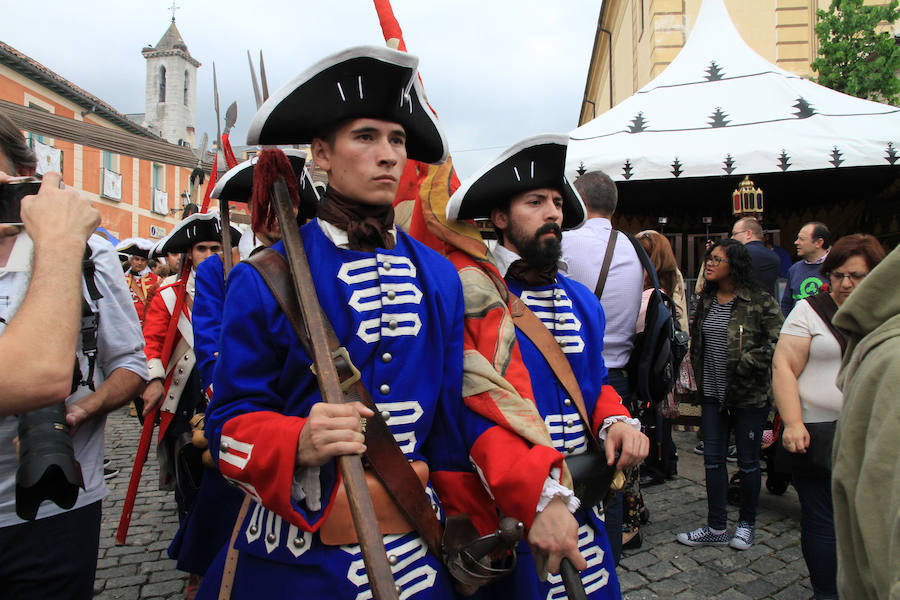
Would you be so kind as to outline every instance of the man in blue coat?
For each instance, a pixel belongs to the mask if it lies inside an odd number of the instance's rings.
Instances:
[[[248,144],[310,143],[315,162],[329,175],[329,186],[316,218],[299,230],[321,307],[404,455],[419,470],[468,469],[467,457],[454,426],[461,406],[463,299],[459,280],[451,263],[394,226],[392,204],[407,157],[425,162],[442,162],[448,153],[444,136],[423,99],[416,73],[417,57],[384,48],[355,48],[323,59],[269,98],[251,122]],[[338,509],[342,485],[334,458],[366,451],[360,420],[374,414],[360,403],[337,405],[323,403],[309,356],[255,267],[241,262],[229,275],[223,317],[221,346],[214,373],[214,396],[207,415],[207,432],[213,457],[224,476],[253,498],[247,515],[237,526],[235,548],[239,553],[231,598],[285,597],[356,598],[371,594],[359,544],[337,534],[349,527],[349,514]],[[383,538],[396,585],[403,598],[453,598],[448,572],[412,527]],[[224,549],[209,570],[198,597],[212,598],[218,595],[226,556]],[[426,480],[425,489],[441,518],[442,508]],[[284,254],[282,242],[272,248]]]

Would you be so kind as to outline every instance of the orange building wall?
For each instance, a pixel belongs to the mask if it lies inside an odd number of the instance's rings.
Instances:
[[[122,203],[124,204],[133,205],[133,158],[129,156],[121,155],[119,157],[119,169],[122,176]]]
[[[101,226],[103,227],[113,235],[121,240],[128,237],[132,237],[131,232],[131,211],[125,210],[97,202],[94,205],[101,215]]]
[[[82,167],[82,189],[87,192],[98,194],[100,193],[100,171],[102,163],[102,152],[95,148],[84,146],[82,153],[83,160]]]
[[[143,209],[150,210],[151,204],[151,193],[150,189],[152,184],[151,173],[151,166],[150,162],[143,160],[139,160],[139,180],[141,183],[138,188],[139,192],[139,199],[138,206]]]

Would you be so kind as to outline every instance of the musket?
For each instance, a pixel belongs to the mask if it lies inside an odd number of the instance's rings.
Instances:
[[[301,308],[313,351],[313,361],[321,395],[325,402],[336,404],[344,404],[344,396],[331,354],[326,344],[326,327],[315,289],[306,255],[293,212],[293,205],[284,178],[280,176],[274,182],[272,196],[282,234],[282,238],[298,301]],[[342,475],[372,594],[375,600],[398,599],[398,593],[388,561],[382,536],[379,530],[372,501],[368,491],[361,459],[358,455],[341,455],[336,459]]]

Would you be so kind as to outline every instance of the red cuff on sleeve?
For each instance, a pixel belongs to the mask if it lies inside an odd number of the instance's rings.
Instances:
[[[623,416],[631,417],[629,412],[622,403],[621,398],[612,385],[606,384],[601,387],[601,391],[591,417],[593,430],[596,435],[602,426],[605,419],[612,416]]]
[[[520,436],[496,425],[484,432],[473,445],[470,456],[480,470],[502,514],[520,519],[529,529],[535,517],[537,505],[545,482],[552,467],[562,468],[563,455],[554,449],[546,446],[532,446]]]
[[[260,501],[264,506],[305,531],[315,531],[324,521],[330,508],[330,502],[323,501],[324,508],[314,523],[310,523],[302,514],[297,511],[291,498],[291,491],[299,438],[306,419],[288,416],[269,411],[260,411],[243,414],[230,419],[223,425],[220,443],[218,464],[223,476],[236,483],[245,492]]]

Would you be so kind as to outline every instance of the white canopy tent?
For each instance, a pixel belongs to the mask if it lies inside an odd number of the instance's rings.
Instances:
[[[852,97],[816,84],[767,62],[742,40],[730,18],[722,0],[705,0],[689,39],[674,61],[657,77],[631,97],[570,133],[566,173],[572,180],[580,168],[605,171],[615,180],[650,180],[786,172],[866,166],[891,166],[900,161],[900,108]]]

